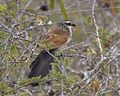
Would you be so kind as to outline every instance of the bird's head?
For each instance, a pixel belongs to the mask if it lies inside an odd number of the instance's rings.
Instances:
[[[62,28],[63,29],[67,30],[68,32],[72,31],[72,27],[76,27],[76,26],[72,21],[68,20],[63,20],[63,21],[58,23],[58,26]]]
[[[63,23],[68,26],[70,26],[73,27],[71,26],[76,27],[76,26],[72,21],[68,20],[64,20]]]

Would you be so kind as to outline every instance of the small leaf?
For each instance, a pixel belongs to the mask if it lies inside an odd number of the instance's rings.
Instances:
[[[53,10],[54,8],[54,0],[50,0],[50,9]]]
[[[59,0],[59,6],[64,17],[64,19],[68,19],[68,16],[66,10],[64,6],[64,4],[62,0]]]
[[[8,34],[6,32],[2,31],[0,31],[0,44],[3,40],[4,39],[6,38]]]
[[[19,55],[18,49],[17,48],[15,44],[13,44],[11,48],[10,58],[11,56],[13,58],[14,56],[14,58]]]
[[[1,6],[0,4],[0,11],[7,11],[7,5],[6,4],[2,4]]]
[[[99,89],[100,85],[100,81],[97,79],[93,80],[90,84],[90,88],[94,90],[95,91],[97,91]]]

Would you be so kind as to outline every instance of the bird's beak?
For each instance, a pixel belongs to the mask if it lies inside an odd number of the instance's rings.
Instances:
[[[76,27],[76,24],[72,24],[71,26]]]

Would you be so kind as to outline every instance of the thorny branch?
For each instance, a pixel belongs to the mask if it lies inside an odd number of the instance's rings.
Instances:
[[[95,10],[96,0],[93,1],[92,10],[92,15],[93,21],[95,28],[95,30],[97,38],[98,45],[100,52],[101,56],[101,60],[102,62],[104,57],[103,56],[103,51],[101,42],[98,29],[100,28],[98,27],[97,22],[95,16]]]
[[[94,26],[95,26],[95,34],[97,38],[97,41],[98,47],[100,51],[100,62],[99,60],[94,62],[94,57],[90,57],[85,54],[86,55],[81,54],[82,52],[79,55],[79,51],[77,54],[66,54],[55,56],[52,57],[58,62],[56,63],[62,64],[62,62],[56,57],[62,57],[67,58],[65,57],[72,58],[78,58],[82,61],[78,61],[74,63],[76,64],[79,62],[80,62],[80,67],[81,66],[83,62],[87,61],[87,64],[86,66],[90,66],[88,64],[91,63],[94,65],[93,70],[88,71],[88,72],[81,71],[82,68],[77,71],[78,70],[75,70],[69,66],[66,67],[66,69],[70,71],[72,73],[77,75],[81,73],[83,73],[85,77],[86,78],[83,78],[81,82],[79,82],[77,83],[85,82],[84,86],[81,87],[78,83],[80,90],[78,94],[80,95],[81,91],[85,89],[93,79],[99,75],[99,72],[102,72],[102,68],[99,68],[100,64],[101,66],[103,62],[106,61],[106,64],[109,66],[120,57],[120,55],[117,49],[116,48],[120,42],[120,40],[119,40],[108,50],[107,51],[105,55],[103,57],[103,50],[104,50],[102,46],[99,31],[99,27],[97,23],[97,20],[95,12],[101,10],[101,8],[97,8],[96,7],[95,9],[97,0],[91,0],[92,2],[92,9],[80,9],[81,6],[79,6],[78,1],[79,3],[88,2],[88,0],[77,0],[77,2],[71,4],[66,7],[66,8],[68,11],[68,14],[71,14],[81,12],[91,12]],[[11,35],[14,35],[6,39],[0,46],[5,45],[1,54],[2,59],[0,60],[4,60],[5,51],[7,50],[7,47],[9,47],[8,53],[10,54],[12,43],[9,43],[9,39],[11,40],[12,38],[14,41],[14,38],[18,40],[20,44],[24,46],[24,50],[23,51],[20,55],[15,62],[19,61],[25,54],[28,50],[30,53],[30,55],[27,55],[27,61],[29,60],[32,53],[30,52],[34,52],[34,51],[37,46],[39,36],[32,42],[29,43],[29,46],[25,46],[27,45],[22,41],[27,40],[27,38],[22,38],[22,39],[19,37],[25,33],[30,32],[30,30],[32,30],[38,27],[39,26],[31,26],[27,27],[23,30],[15,30],[18,26],[24,24],[24,23],[28,23],[32,20],[24,20],[23,22],[19,23],[17,21],[20,17],[24,15],[36,17],[34,16],[39,15],[44,15],[48,16],[53,13],[50,11],[46,12],[34,13],[25,11],[30,4],[31,4],[32,0],[29,0],[23,10],[21,10],[20,0],[16,0],[17,8],[16,19],[12,20],[14,21],[11,25],[11,27],[9,27],[5,24],[0,21],[0,28],[3,28],[1,30],[3,30]],[[90,46],[90,45],[89,41],[88,43],[77,43],[63,48],[62,51],[71,49],[75,50],[74,49],[78,48],[78,50],[80,50],[79,48],[80,46],[84,47],[86,46]],[[105,91],[102,93],[105,93],[106,88],[103,89],[105,90],[101,90],[103,87],[105,82],[107,84],[108,81],[107,80],[112,77],[109,71],[106,77],[107,79],[106,81],[102,79],[103,81],[100,85],[95,95],[98,96],[96,95],[102,94],[99,92]],[[13,92],[17,90],[22,90],[32,96],[32,92],[28,90],[27,91],[26,84],[24,87],[24,85],[5,93],[6,94]],[[6,64],[6,74],[4,79],[3,80],[3,81],[7,80],[8,75],[10,74],[9,66],[10,65]],[[78,10],[76,11],[77,10],[73,11],[67,9],[69,9],[77,5],[78,3]],[[76,88],[75,85],[77,84],[76,82],[69,87],[71,87],[71,91],[73,91],[72,87]],[[58,15],[62,13],[58,10],[53,11]],[[107,8],[102,8],[103,9],[112,9],[109,7]],[[19,75],[19,79],[18,83],[21,79],[21,78]],[[20,71],[21,75],[23,75],[22,71]],[[113,89],[111,89],[107,91],[113,91]],[[116,66],[118,66],[118,64],[113,64]],[[115,52],[118,52],[116,56]],[[117,70],[119,70],[119,67],[117,67]],[[81,60],[83,59],[86,61],[83,61]],[[47,52],[51,55],[53,55],[49,53],[50,52]],[[116,7],[114,8],[118,8],[120,7]],[[87,73],[87,77],[85,74]],[[83,14],[81,13],[80,13],[81,15]],[[39,33],[38,35],[40,35]],[[85,53],[84,51],[83,53]],[[109,68],[108,70],[110,70]],[[97,73],[96,71],[97,69]],[[27,34],[26,35],[27,37]],[[63,86],[62,87],[63,89]]]

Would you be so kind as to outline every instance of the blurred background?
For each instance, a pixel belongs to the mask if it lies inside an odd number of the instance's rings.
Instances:
[[[120,0],[0,0],[0,96],[120,96]],[[70,20],[77,24],[77,27],[73,29],[73,38],[71,42],[67,46],[61,50],[57,51],[56,58],[62,63],[60,64],[55,60],[52,64],[53,70],[45,77],[41,79],[40,77],[28,79],[29,67],[31,63],[43,48],[44,45],[42,45],[40,36],[45,32],[47,32],[48,28],[56,23],[57,23],[63,20]],[[34,81],[39,81],[40,86],[33,88],[28,84]],[[50,85],[45,83],[50,80]]]

